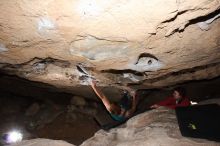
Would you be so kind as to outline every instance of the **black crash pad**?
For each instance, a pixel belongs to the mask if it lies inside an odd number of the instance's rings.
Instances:
[[[220,106],[216,104],[209,104],[207,105],[198,105],[186,107],[180,107],[176,108],[176,114],[179,126],[180,131],[182,135],[183,136],[196,138],[200,138],[207,139],[215,141],[220,141]]]

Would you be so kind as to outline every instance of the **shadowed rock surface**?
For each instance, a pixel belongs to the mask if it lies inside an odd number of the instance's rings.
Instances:
[[[86,141],[80,146],[149,146],[168,146],[172,145],[181,146],[197,146],[206,145],[219,146],[220,144],[216,142],[203,139],[188,138],[181,136],[175,113],[175,111],[167,109],[162,107],[162,108],[157,109],[146,112],[136,116],[127,121],[127,123],[117,128],[111,129],[109,132],[101,130],[97,132],[93,137]]]
[[[202,145],[219,146],[220,144],[216,142],[203,139],[189,138],[181,136],[177,122],[175,111],[162,107],[161,108],[155,109],[141,114],[134,117],[129,120],[124,124],[116,128],[114,128],[108,131],[100,130],[96,132],[94,136],[84,142],[79,146],[138,146],[168,146],[172,145],[179,146],[204,146]],[[45,139],[35,139],[31,140],[25,141],[16,145],[10,145],[13,146],[53,146],[73,146],[70,144],[68,144],[62,141],[57,141]]]

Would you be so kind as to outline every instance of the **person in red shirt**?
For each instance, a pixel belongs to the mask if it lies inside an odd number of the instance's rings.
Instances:
[[[181,87],[178,87],[174,89],[173,92],[172,96],[171,97],[167,97],[165,100],[151,106],[151,108],[157,108],[161,106],[164,106],[169,108],[174,109],[177,107],[190,106],[190,102],[189,98],[185,95],[185,89]]]

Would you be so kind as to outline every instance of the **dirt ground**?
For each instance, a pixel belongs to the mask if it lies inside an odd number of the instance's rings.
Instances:
[[[36,132],[39,138],[40,137],[51,139],[61,139],[73,144],[78,145],[80,144],[87,139],[93,136],[94,134],[99,128],[98,126],[93,119],[86,117],[82,117],[74,121],[70,122],[67,121],[66,118],[65,114],[63,114],[58,117],[50,124],[45,125],[45,127],[38,130]]]
[[[24,139],[39,138],[46,138],[60,140],[64,140],[73,144],[78,145],[82,143],[85,140],[93,136],[96,131],[100,129],[98,125],[92,117],[84,114],[75,114],[75,118],[69,118],[68,114],[65,110],[58,116],[49,123],[45,123],[41,122],[37,127],[30,129],[28,126],[30,123],[32,117],[25,116],[25,111],[30,104],[34,100],[29,101],[28,99],[21,97],[10,96],[12,97],[2,96],[0,100],[0,136],[7,132],[13,130],[18,130],[22,132],[24,136]],[[41,117],[35,119],[39,120],[46,121]],[[2,138],[0,144],[3,144]],[[46,114],[43,111],[42,114]],[[45,118],[50,118],[49,116]]]

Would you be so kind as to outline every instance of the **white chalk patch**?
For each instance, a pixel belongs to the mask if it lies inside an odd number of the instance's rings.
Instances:
[[[116,58],[123,58],[128,56],[128,52],[131,50],[133,50],[133,48],[130,48],[130,43],[120,42],[115,43],[114,40],[123,40],[120,38],[113,38],[109,39],[105,38],[99,38],[94,36],[86,35],[88,36],[83,36],[77,37],[73,43],[71,43],[69,50],[71,55],[77,56],[84,57],[90,60],[96,60],[98,61],[111,59]]]
[[[125,78],[127,78],[134,82],[138,82],[142,79],[141,78],[137,76],[130,73],[124,73],[123,76]]]
[[[209,19],[205,21],[207,24],[210,24],[215,20],[220,17],[220,13],[214,16],[214,17]]]
[[[139,72],[153,71],[157,71],[158,69],[162,68],[163,65],[160,61],[150,57],[144,57],[140,58],[136,64],[129,65],[131,69],[135,70]]]
[[[35,63],[33,66],[33,71],[37,73],[40,73],[44,71],[46,67],[46,64],[44,63]]]
[[[9,49],[5,47],[6,46],[0,43],[0,53],[3,52],[5,52],[9,50]]]
[[[220,13],[211,18],[207,20],[202,22],[198,22],[197,24],[201,30],[205,30],[206,31],[210,29],[210,26],[209,25],[215,20],[220,17]]]
[[[206,31],[210,29],[209,25],[206,23],[204,22],[201,22],[197,23],[197,24],[201,30],[206,30]]]
[[[40,18],[40,20],[38,22],[38,30],[40,31],[44,29],[54,29],[55,27],[55,25],[53,21],[46,17],[44,17]]]
[[[123,76],[125,78],[129,78],[130,77],[129,73],[124,73]]]
[[[79,56],[87,58],[91,60],[100,60],[98,61],[105,60],[111,58],[116,58],[116,56],[119,57],[123,57],[123,54],[126,54],[127,49],[121,50],[117,48],[112,47],[111,49],[111,47],[107,48],[108,47],[104,48],[105,47],[96,49],[93,50],[88,47],[88,48],[83,49],[79,48],[81,49],[75,48],[70,48],[70,53],[75,56]]]

